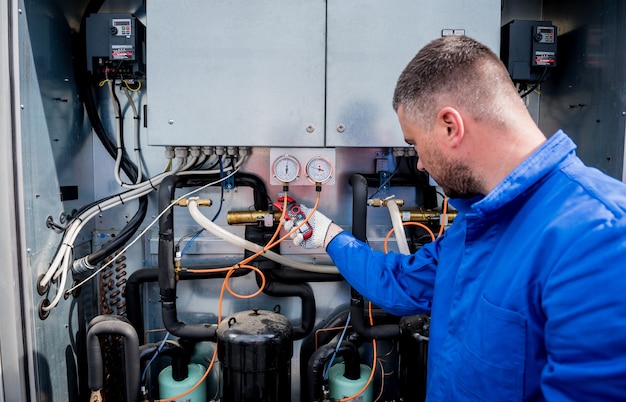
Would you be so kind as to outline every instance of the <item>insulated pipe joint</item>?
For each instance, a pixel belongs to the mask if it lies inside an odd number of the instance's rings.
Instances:
[[[88,262],[88,256],[84,257],[74,261],[72,267],[72,271],[74,274],[78,274],[83,273],[89,271],[93,271],[95,267]]]

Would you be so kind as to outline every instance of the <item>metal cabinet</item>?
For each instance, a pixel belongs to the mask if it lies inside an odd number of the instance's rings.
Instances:
[[[395,113],[392,108],[392,98],[398,76],[419,49],[431,40],[441,36],[443,31],[465,34],[482,41],[495,51],[499,51],[500,13],[500,0],[451,1],[399,0],[328,0],[327,27],[327,122],[326,145],[331,147],[348,146],[406,146]]]
[[[390,103],[396,80],[402,69],[422,45],[441,35],[443,30],[470,35],[484,42],[495,50],[499,49],[500,0],[450,1],[398,0],[262,0],[245,3],[215,0],[187,0],[183,2],[152,0],[147,9],[148,136],[150,145],[221,145],[307,147],[357,147],[406,146]]]
[[[151,0],[147,6],[147,45],[148,140],[151,145],[230,145],[263,146],[271,145],[316,147],[324,145],[325,16],[326,10],[324,1],[296,0],[260,0],[245,2],[214,0]]]

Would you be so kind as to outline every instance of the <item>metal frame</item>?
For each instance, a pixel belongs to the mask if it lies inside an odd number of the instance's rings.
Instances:
[[[17,41],[17,21],[21,12],[17,0],[11,0],[0,3],[0,26],[7,28],[0,31],[0,59],[8,62],[0,64],[0,74],[3,78],[0,82],[0,133],[0,160],[3,165],[0,169],[0,187],[6,189],[0,195],[0,238],[4,239],[0,244],[0,253],[3,257],[4,268],[0,280],[0,305],[4,306],[2,317],[3,323],[0,327],[0,373],[2,381],[0,399],[8,401],[22,401],[31,400],[34,393],[32,356],[27,352],[30,348],[32,331],[27,330],[31,325],[25,313],[31,303],[24,297],[29,293],[25,286],[25,266],[24,235],[20,229],[24,227],[24,223],[21,197],[22,191],[20,138],[19,91],[17,76],[19,69]]]

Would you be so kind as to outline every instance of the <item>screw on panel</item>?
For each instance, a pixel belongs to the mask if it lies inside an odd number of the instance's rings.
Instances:
[[[309,133],[315,132],[314,131],[315,129],[313,125],[309,125],[306,127],[306,131]]]
[[[173,125],[174,124],[174,120],[173,119],[169,119],[168,122],[169,125]]]
[[[345,130],[345,126],[343,124],[339,124],[336,129],[338,132],[343,133]]]

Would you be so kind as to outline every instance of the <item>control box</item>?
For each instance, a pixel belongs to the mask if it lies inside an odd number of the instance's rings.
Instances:
[[[86,20],[86,58],[88,71],[95,77],[103,77],[127,79],[140,78],[145,75],[145,27],[137,18],[130,14],[103,14],[91,14]]]
[[[513,81],[518,82],[529,82],[538,81],[542,76],[546,68],[556,67],[557,63],[557,28],[549,21],[514,20],[501,27],[501,49],[500,56],[506,66]]]

